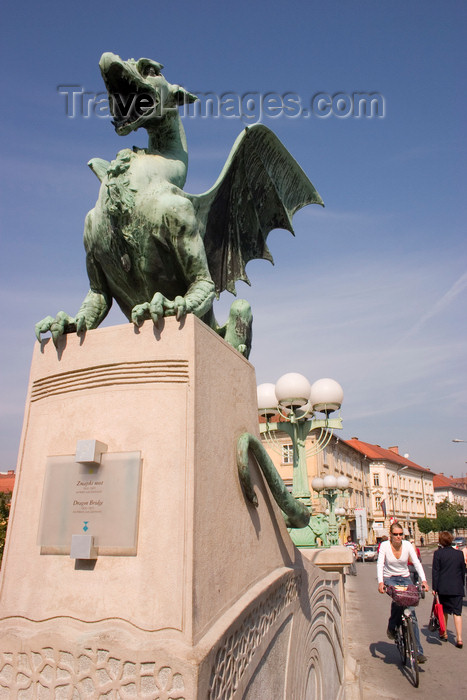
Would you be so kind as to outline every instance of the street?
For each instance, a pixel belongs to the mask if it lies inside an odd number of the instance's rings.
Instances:
[[[360,666],[360,677],[363,700],[398,700],[423,696],[424,700],[449,700],[453,698],[467,698],[467,599],[463,605],[463,631],[464,649],[455,648],[454,624],[451,615],[448,619],[449,642],[440,642],[438,634],[429,632],[428,625],[433,599],[431,592],[431,565],[434,549],[423,550],[421,558],[430,588],[424,600],[420,600],[417,612],[423,648],[428,661],[420,667],[420,685],[417,689],[412,686],[401,665],[398,651],[394,643],[387,638],[386,631],[391,600],[389,596],[378,594],[376,575],[376,562],[357,563],[357,576],[347,576],[345,585],[347,609],[347,639],[350,653]]]

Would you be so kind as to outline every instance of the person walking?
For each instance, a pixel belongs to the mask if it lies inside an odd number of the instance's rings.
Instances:
[[[411,543],[403,538],[403,530],[398,522],[393,522],[390,527],[390,540],[381,544],[378,556],[377,567],[378,591],[384,595],[386,586],[407,585],[411,584],[408,562],[410,558],[419,576],[423,590],[428,591],[429,589],[423,568]],[[387,635],[389,639],[395,639],[395,631],[401,620],[402,612],[402,607],[392,602],[390,617],[388,622]],[[421,643],[418,622],[414,608],[410,607],[417,646],[417,662],[423,664],[426,660]]]
[[[349,570],[349,574],[356,576],[357,574],[356,560],[357,552],[357,547],[356,543],[352,541],[352,537],[349,535],[345,544],[345,546],[351,550],[353,555],[353,560],[350,566]]]
[[[433,595],[438,594],[439,600],[443,607],[446,631],[441,639],[448,641],[447,626],[448,614],[453,614],[456,636],[456,648],[463,648],[462,631],[462,609],[464,593],[464,586],[466,571],[466,565],[463,552],[452,548],[453,535],[447,531],[443,531],[439,533],[440,548],[433,554],[432,582]]]

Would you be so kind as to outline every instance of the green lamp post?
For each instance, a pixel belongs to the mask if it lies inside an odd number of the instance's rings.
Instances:
[[[338,533],[338,517],[345,515],[345,510],[340,508],[336,508],[336,502],[339,496],[343,495],[343,492],[347,490],[350,484],[349,479],[345,476],[336,477],[333,475],[328,475],[323,478],[315,477],[312,481],[312,488],[322,496],[327,501],[328,505],[327,511],[329,524],[329,539],[331,544],[339,544]]]
[[[280,453],[281,445],[277,438],[277,432],[282,431],[291,438],[293,449],[293,478],[292,495],[312,511],[312,502],[308,479],[307,457],[321,451],[329,444],[334,430],[342,428],[342,419],[328,417],[340,408],[343,398],[343,390],[335,380],[328,378],[317,380],[312,386],[304,375],[296,373],[288,373],[279,378],[276,384],[266,383],[258,386],[258,414],[266,420],[260,424],[260,432],[272,449]],[[330,512],[330,517],[323,523],[323,514],[311,517],[309,525],[301,529],[290,528],[289,532],[294,543],[299,547],[316,547],[317,536],[327,544],[338,544],[336,536],[337,529],[334,505]],[[315,441],[310,449],[306,449],[306,439],[313,430],[317,433]],[[274,415],[279,415],[283,419],[279,422],[270,422]],[[324,414],[321,418],[315,417],[315,413]]]

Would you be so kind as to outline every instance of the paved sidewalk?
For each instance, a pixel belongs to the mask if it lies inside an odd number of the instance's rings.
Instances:
[[[420,684],[418,690],[412,686],[401,665],[397,648],[386,636],[387,619],[389,615],[390,597],[377,593],[376,562],[357,563],[357,576],[347,576],[345,585],[347,609],[347,641],[350,653],[360,666],[360,677],[362,692],[362,700],[399,700],[407,698],[422,698],[426,700],[458,700],[467,698],[467,602],[464,598],[463,619],[464,648],[460,650],[455,647],[454,626],[451,615],[448,621],[449,642],[445,643],[440,641],[438,636],[429,632],[427,627],[432,605],[431,591],[421,600],[417,610],[422,642],[428,662],[420,667]],[[422,552],[422,561],[430,585],[433,550]]]

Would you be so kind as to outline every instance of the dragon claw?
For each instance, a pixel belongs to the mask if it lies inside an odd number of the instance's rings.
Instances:
[[[151,300],[151,302],[149,305],[149,312],[154,323],[159,323],[159,320],[164,317],[164,298],[160,292],[156,292]]]
[[[86,319],[85,315],[80,314],[76,316],[75,320],[77,333],[81,333],[87,330],[87,326]]]
[[[35,331],[36,337],[39,342],[41,341],[41,335],[50,331],[54,345],[57,346],[60,337],[68,331],[66,330],[75,325],[75,319],[62,311],[57,314],[55,318],[48,316],[43,319],[35,325]]]
[[[185,298],[177,295],[173,303],[176,317],[178,322],[187,312],[187,306]]]
[[[150,306],[148,302],[144,302],[146,303],[136,305],[132,310],[131,315],[131,321],[139,328],[150,315]]]
[[[50,330],[51,326],[55,319],[50,316],[48,316],[35,324],[35,333],[36,337],[39,342],[41,341],[41,334],[48,332]]]
[[[67,328],[71,325],[75,325],[75,319],[62,311],[57,314],[57,315],[50,327],[50,331],[52,336],[53,344],[57,347],[59,338],[65,333]]]

